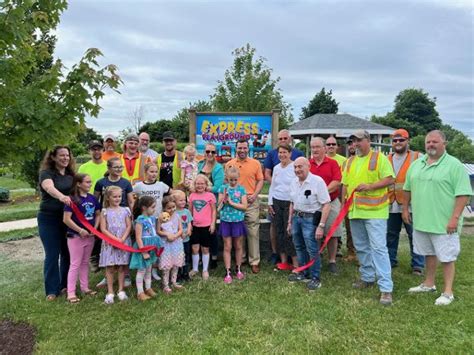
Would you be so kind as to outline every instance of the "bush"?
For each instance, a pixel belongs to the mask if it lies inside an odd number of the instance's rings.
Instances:
[[[10,199],[10,192],[9,190],[4,188],[0,188],[0,202],[8,202]]]

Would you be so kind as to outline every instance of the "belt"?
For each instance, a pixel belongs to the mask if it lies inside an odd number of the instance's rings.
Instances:
[[[294,210],[293,213],[294,216],[303,217],[303,218],[308,217],[313,217],[314,213],[310,212],[306,212]]]

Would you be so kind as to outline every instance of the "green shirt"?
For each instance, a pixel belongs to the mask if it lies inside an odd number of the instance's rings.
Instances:
[[[472,195],[472,190],[470,184],[469,177],[463,165],[459,160],[445,152],[438,161],[429,165],[427,163],[428,155],[416,160],[410,167],[407,172],[405,184],[403,189],[411,192],[411,203],[413,215],[413,225],[416,230],[428,233],[439,234],[446,234],[447,225],[452,215],[455,204],[455,198],[458,196],[468,196]],[[462,225],[462,215],[459,220],[458,231]]]
[[[347,160],[347,158],[341,155],[337,154],[333,157],[332,157],[328,155],[327,156],[332,159],[336,160],[340,168],[342,168],[342,164]]]
[[[389,207],[388,205],[382,208],[375,210],[367,210],[358,208],[353,202],[352,208],[349,212],[349,219],[388,219],[389,213]],[[387,177],[395,177],[392,166],[387,157],[380,153],[377,164],[378,181],[379,181]],[[369,160],[371,153],[370,153],[363,157],[355,156],[350,168],[352,177],[361,173],[361,169],[368,169]],[[342,184],[347,186],[348,197],[356,187],[360,184],[369,182],[364,180],[357,181],[354,179],[348,178],[347,169],[347,163],[346,165],[346,169],[343,173]]]
[[[91,160],[79,166],[78,172],[81,173],[87,174],[91,177],[92,183],[89,193],[94,194],[94,188],[96,183],[99,179],[103,178],[107,170],[107,162],[103,160],[102,163],[98,164],[95,163]]]

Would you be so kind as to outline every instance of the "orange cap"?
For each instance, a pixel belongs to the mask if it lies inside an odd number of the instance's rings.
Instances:
[[[400,136],[407,139],[409,138],[409,134],[407,130],[403,129],[398,129],[393,132],[392,137],[399,136]]]

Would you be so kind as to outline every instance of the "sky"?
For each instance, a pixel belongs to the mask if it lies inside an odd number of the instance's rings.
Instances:
[[[273,76],[281,78],[279,85],[285,100],[292,105],[295,119],[299,117],[301,110],[322,87],[333,91],[333,96],[339,103],[339,112],[367,118],[374,114],[383,115],[392,110],[396,95],[405,88],[421,88],[436,100],[441,119],[474,138],[474,51],[473,4],[470,0],[394,1],[346,1],[340,0],[294,1],[245,0],[235,1],[142,1],[72,0],[62,16],[57,32],[58,41],[55,54],[69,68],[79,61],[87,48],[96,47],[104,53],[101,64],[117,64],[123,83],[118,94],[109,91],[101,103],[103,109],[98,118],[87,119],[88,126],[103,134],[116,133],[130,125],[129,116],[142,105],[144,111],[144,122],[171,118],[181,109],[198,100],[207,100],[233,61],[232,51],[249,43],[273,70]]]

